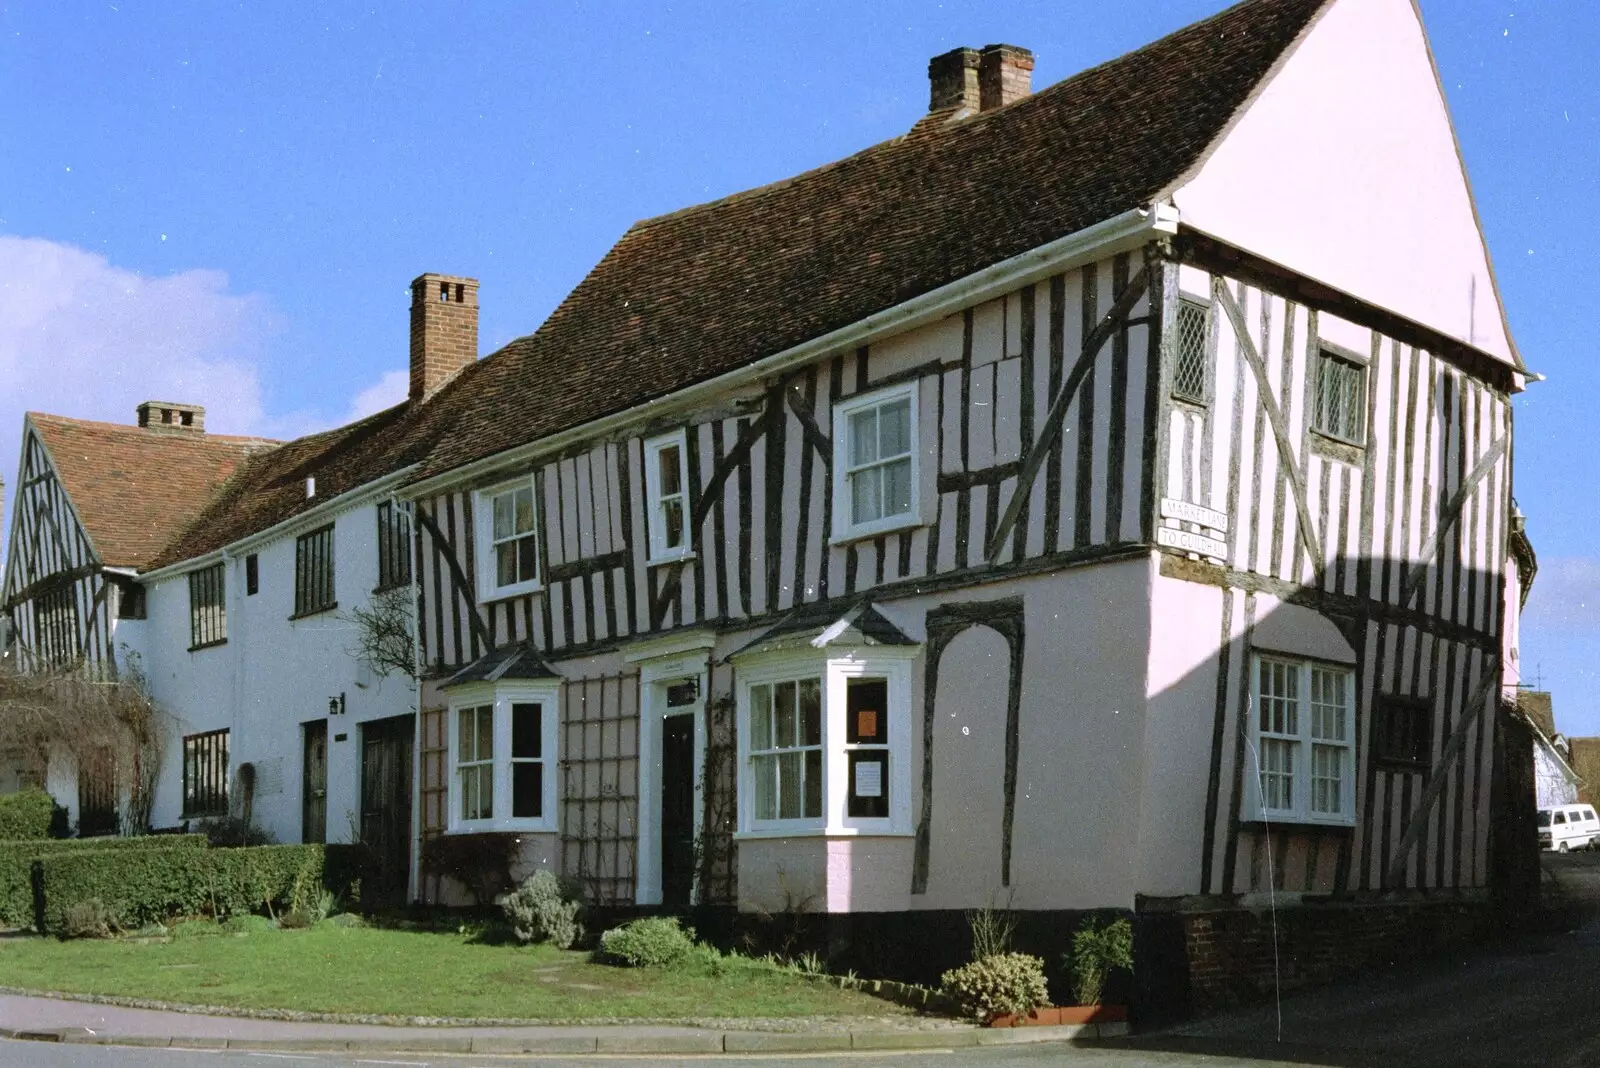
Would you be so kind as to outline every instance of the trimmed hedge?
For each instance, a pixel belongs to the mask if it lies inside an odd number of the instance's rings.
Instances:
[[[191,848],[90,851],[42,856],[36,862],[39,914],[36,921],[42,932],[63,932],[68,908],[92,898],[103,902],[123,927],[137,927],[174,916],[208,914],[218,917],[255,912],[269,905],[279,909],[302,907],[325,888],[341,895],[349,893],[362,868],[359,848],[315,845],[283,845],[199,850]]]
[[[42,841],[0,841],[0,927],[20,927],[34,924],[36,916],[32,874],[34,862],[47,856],[88,852],[125,852],[129,850],[162,849],[202,850],[208,843],[203,834],[73,839],[49,839]]]
[[[0,796],[0,841],[40,840],[49,838],[55,805],[53,798],[42,789],[25,789],[12,794]]]

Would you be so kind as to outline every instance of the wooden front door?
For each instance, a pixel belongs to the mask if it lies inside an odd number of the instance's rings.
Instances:
[[[301,839],[303,843],[322,843],[326,841],[327,803],[327,720],[318,720],[303,724],[302,826]]]
[[[694,879],[694,806],[695,786],[694,731],[695,717],[692,713],[664,716],[661,770],[661,841],[662,903],[669,907],[684,907],[690,905]]]
[[[414,716],[406,715],[362,724],[361,841],[373,850],[375,867],[370,886],[363,884],[364,903],[381,906],[404,904],[407,898],[410,866],[412,817],[412,756],[415,744]]]

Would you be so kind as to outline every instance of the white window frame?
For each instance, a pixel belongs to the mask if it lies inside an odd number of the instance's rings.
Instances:
[[[537,483],[530,475],[479,490],[474,495],[475,540],[476,546],[478,601],[483,603],[510,598],[541,590],[543,586],[542,563],[539,559],[542,550],[543,514]],[[534,578],[503,586],[496,585],[496,578],[493,530],[493,504],[495,497],[524,488],[529,489],[533,497],[534,526],[531,535],[535,541],[535,573]]]
[[[853,540],[921,525],[919,416],[917,383],[913,382],[865,393],[837,402],[833,410],[832,516],[832,540],[836,542]],[[901,399],[907,399],[910,440],[910,506],[907,512],[860,523],[853,523],[850,472],[849,417],[865,408],[881,406]]]
[[[490,831],[555,832],[559,827],[557,808],[558,801],[559,753],[560,682],[482,683],[451,689],[448,704],[448,752],[447,756],[448,812],[448,833],[473,833]],[[490,705],[494,708],[493,818],[466,821],[461,814],[461,790],[458,772],[459,718],[461,711]],[[541,703],[541,760],[543,764],[541,814],[538,818],[513,818],[510,814],[512,777],[511,734],[512,725],[511,706],[518,703]]]
[[[664,563],[693,557],[691,518],[692,503],[689,490],[686,432],[681,429],[649,439],[644,444],[644,469],[646,492],[646,517],[649,546],[649,564]],[[678,448],[680,497],[682,501],[680,543],[677,547],[668,547],[658,457],[663,450],[671,447]]]
[[[810,836],[907,836],[912,834],[911,801],[912,662],[918,651],[914,646],[830,655],[824,650],[783,651],[749,659],[738,666],[738,786],[739,826],[735,838]],[[756,819],[754,769],[750,751],[752,687],[811,677],[822,680],[822,816],[813,819]],[[848,680],[863,677],[881,677],[887,679],[887,710],[890,803],[888,817],[852,817],[848,815],[849,767],[846,721]]]
[[[1356,749],[1355,673],[1348,665],[1261,651],[1250,658],[1250,711],[1249,736],[1251,755],[1243,808],[1246,818],[1271,822],[1341,826],[1354,826],[1356,821],[1355,775]],[[1261,728],[1261,663],[1282,665],[1297,673],[1295,728],[1292,732],[1265,732]],[[1313,737],[1312,672],[1333,672],[1344,676],[1343,740],[1334,741]],[[1293,744],[1291,763],[1291,806],[1267,808],[1261,782],[1262,738],[1286,740]],[[1336,746],[1342,750],[1339,813],[1313,811],[1312,753],[1315,746]]]

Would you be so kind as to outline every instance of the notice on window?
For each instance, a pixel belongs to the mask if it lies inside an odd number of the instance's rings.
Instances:
[[[876,761],[862,761],[855,764],[854,769],[855,776],[854,793],[857,797],[879,797],[883,795],[882,771],[883,763]]]
[[[878,711],[870,709],[862,709],[857,712],[857,734],[862,739],[875,739],[878,734]]]

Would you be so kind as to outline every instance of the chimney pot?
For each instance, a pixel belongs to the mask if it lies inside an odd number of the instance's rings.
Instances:
[[[411,283],[412,299],[410,314],[410,401],[426,400],[458,372],[476,360],[478,355],[478,280],[425,272]]]
[[[205,407],[199,405],[165,401],[148,400],[139,404],[136,409],[137,425],[142,428],[159,431],[171,431],[204,434]]]
[[[929,110],[935,112],[953,108],[968,111],[976,111],[980,108],[979,74],[980,55],[976,49],[960,47],[935,57],[929,61],[930,101]]]
[[[1031,76],[1036,59],[1030,50],[1009,44],[991,44],[984,47],[980,54],[978,78],[979,84],[980,111],[986,112],[992,111],[1026,97],[1031,91]]]

